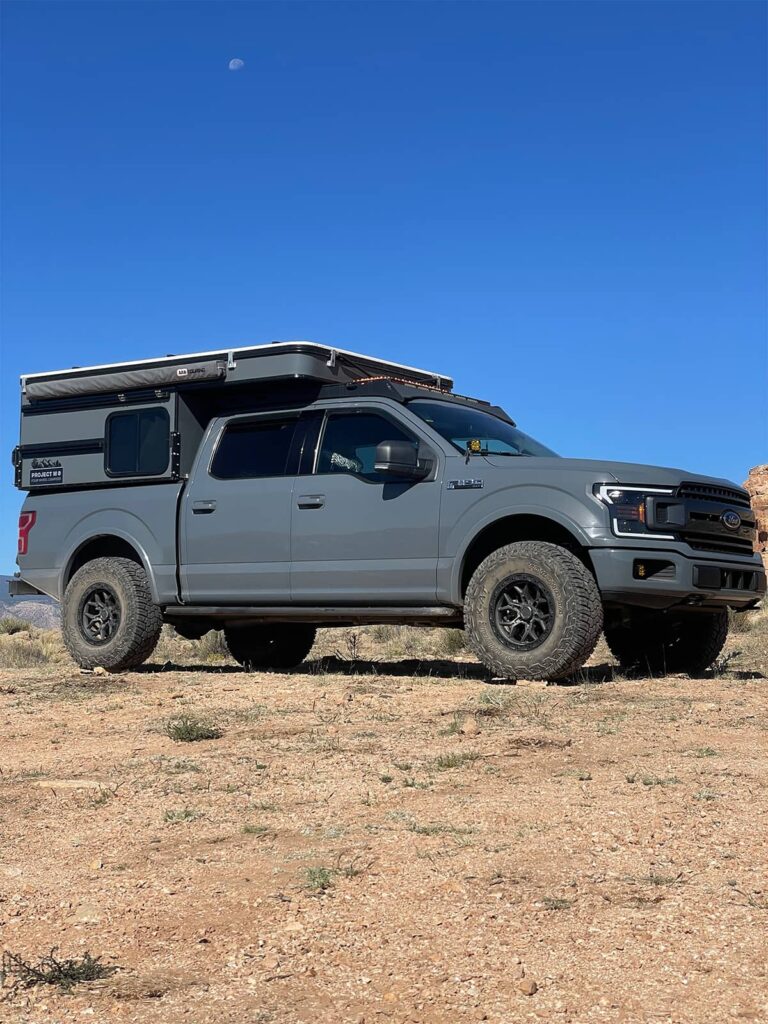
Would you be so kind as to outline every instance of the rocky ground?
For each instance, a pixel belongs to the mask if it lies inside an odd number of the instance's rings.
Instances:
[[[768,1017],[768,784],[768,615],[743,624],[709,678],[621,679],[602,649],[582,678],[567,686],[493,685],[464,655],[458,635],[400,630],[326,631],[302,674],[247,674],[226,663],[213,639],[194,646],[165,638],[154,669],[113,677],[81,673],[66,660],[55,636],[21,632],[1,638],[0,691],[0,946],[30,964],[58,946],[57,957],[97,957],[115,972],[66,992],[52,985],[21,987],[19,965],[7,957],[0,1020],[32,1024],[81,1021],[283,1024],[325,1022],[669,1022],[765,1021]]]

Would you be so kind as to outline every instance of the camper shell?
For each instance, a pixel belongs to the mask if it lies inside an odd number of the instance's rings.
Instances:
[[[152,359],[22,375],[20,443],[13,451],[16,487],[29,491],[176,481],[189,473],[206,427],[213,417],[265,407],[282,408],[302,405],[336,388],[345,391],[365,386],[368,393],[384,390],[403,401],[409,388],[451,394],[453,381],[445,375],[306,341],[291,341]]]

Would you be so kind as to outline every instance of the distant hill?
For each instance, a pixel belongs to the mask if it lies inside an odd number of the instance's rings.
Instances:
[[[58,603],[46,596],[38,597],[24,597],[12,598],[8,593],[8,583],[13,577],[0,575],[0,619],[12,616],[28,622],[40,628],[58,628],[60,624],[60,612]]]

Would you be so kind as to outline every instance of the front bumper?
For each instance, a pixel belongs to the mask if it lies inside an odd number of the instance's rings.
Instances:
[[[756,606],[766,591],[766,574],[759,557],[734,559],[724,556],[718,559],[689,558],[672,549],[591,548],[590,554],[598,583],[604,602],[661,609],[677,606],[713,608],[733,607],[741,610]]]

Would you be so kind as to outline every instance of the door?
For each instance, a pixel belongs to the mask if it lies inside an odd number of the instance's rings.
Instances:
[[[291,592],[294,602],[309,604],[434,604],[436,595],[440,487],[435,470],[426,479],[401,481],[375,471],[376,446],[382,441],[407,440],[420,447],[420,456],[428,454],[425,444],[408,426],[387,413],[368,407],[327,412],[321,435],[314,474],[297,477],[292,504],[292,547]],[[437,454],[428,452],[436,464]]]
[[[182,592],[185,600],[198,604],[286,604],[290,599],[289,575],[291,498],[298,455],[294,446],[300,432],[298,415],[236,417],[215,426],[203,446],[183,498],[181,533]]]

